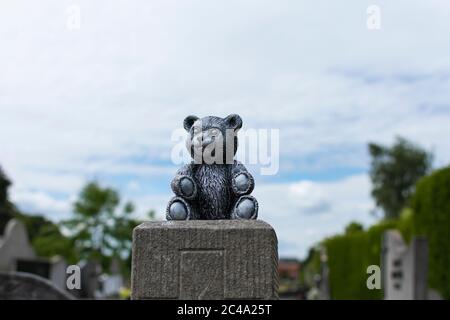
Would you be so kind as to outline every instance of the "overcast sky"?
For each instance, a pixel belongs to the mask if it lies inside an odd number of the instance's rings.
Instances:
[[[14,183],[11,195],[20,208],[35,213],[41,213],[56,221],[69,216],[72,203],[83,184],[92,179],[119,190],[125,200],[136,201],[139,216],[153,207],[161,220],[171,194],[169,183],[178,166],[171,162],[172,133],[188,114],[225,116],[235,112],[242,116],[245,128],[280,129],[280,171],[274,176],[262,176],[257,166],[251,168],[257,184],[254,193],[260,204],[260,218],[272,224],[278,233],[280,256],[304,257],[309,247],[322,238],[342,231],[347,223],[354,220],[370,225],[376,221],[368,212],[374,207],[370,195],[367,146],[369,141],[391,144],[398,134],[412,140],[435,153],[434,167],[448,165],[450,154],[450,3],[445,0],[409,1],[324,1],[200,0],[122,1],[0,0],[0,164]],[[380,8],[381,30],[367,29],[367,7],[374,4]],[[80,14],[80,29],[72,22],[77,10]]]

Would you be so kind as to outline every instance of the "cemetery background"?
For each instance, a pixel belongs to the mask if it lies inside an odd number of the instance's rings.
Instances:
[[[0,4],[0,89],[0,164],[4,173],[0,182],[0,235],[3,248],[0,259],[4,270],[32,270],[49,277],[68,264],[79,264],[89,276],[86,296],[106,296],[101,287],[110,278],[108,296],[128,298],[131,230],[143,220],[163,220],[164,210],[171,193],[169,183],[179,165],[171,160],[173,130],[183,127],[181,121],[187,114],[225,116],[233,112],[241,114],[246,129],[279,129],[279,169],[276,175],[259,174],[266,163],[248,166],[256,181],[255,195],[261,206],[260,218],[273,225],[279,237],[281,295],[286,298],[382,298],[385,290],[366,290],[367,264],[382,264],[384,231],[395,229],[404,237],[394,264],[405,267],[392,273],[405,278],[412,240],[425,236],[428,247],[428,287],[448,299],[449,242],[447,169],[450,157],[450,59],[450,42],[444,40],[450,31],[450,6],[443,1],[372,1],[348,0],[345,5],[331,1],[164,1],[109,1],[105,0],[64,2],[25,0]],[[406,179],[408,188],[393,189],[392,178],[377,193],[379,199],[395,199],[386,209],[370,198],[370,153],[366,149],[370,140],[389,147],[400,134],[435,154],[431,167],[417,175],[422,181]],[[74,228],[81,221],[85,228]],[[375,207],[378,215],[368,213]]]
[[[321,268],[324,264],[329,267],[330,271],[327,285],[331,292],[331,299],[378,299],[386,297],[386,288],[389,284],[385,281],[395,281],[391,271],[387,272],[383,271],[383,290],[368,290],[365,281],[368,276],[366,270],[369,265],[383,265],[383,243],[388,231],[397,230],[401,238],[409,246],[418,236],[423,238],[427,243],[423,259],[427,270],[421,270],[419,276],[425,277],[421,280],[429,288],[422,299],[442,297],[446,299],[450,299],[450,281],[448,281],[450,260],[450,244],[448,235],[450,234],[450,166],[436,171],[418,181],[415,191],[406,203],[406,207],[400,211],[398,217],[392,217],[385,219],[365,230],[362,225],[355,223],[348,225],[344,234],[325,239],[318,248],[312,248],[303,266],[302,275],[304,281],[312,284],[314,275],[321,274]],[[323,252],[326,252],[326,259],[323,258]],[[405,282],[412,282],[407,278]]]
[[[372,144],[370,148],[383,148],[386,153],[381,160],[373,154],[372,167],[372,181],[383,180],[380,184],[373,184],[374,195],[379,207],[395,204],[393,211],[384,214],[378,223],[365,230],[361,224],[353,222],[346,227],[345,233],[324,239],[311,248],[305,261],[281,256],[278,267],[280,282],[280,297],[286,299],[378,299],[389,298],[388,287],[395,291],[395,278],[390,279],[393,273],[389,262],[384,261],[384,251],[393,249],[385,246],[389,231],[396,230],[405,251],[419,235],[426,241],[426,249],[418,261],[403,261],[407,268],[414,268],[414,264],[422,264],[426,269],[417,271],[414,277],[419,276],[422,294],[417,296],[414,288],[416,279],[406,278],[407,271],[401,271],[399,286],[411,287],[406,294],[400,290],[394,299],[414,299],[449,298],[450,283],[447,279],[450,254],[449,234],[450,230],[450,167],[430,171],[432,155],[406,140],[399,139],[393,147],[384,147]],[[101,187],[97,182],[88,182],[73,205],[73,218],[56,224],[38,215],[33,216],[22,212],[9,200],[8,192],[11,182],[0,168],[0,271],[18,271],[31,273],[48,279],[59,289],[70,292],[78,298],[130,298],[131,237],[132,230],[142,222],[132,218],[134,208],[131,202],[121,203],[119,194],[114,189]],[[81,265],[83,290],[68,290],[66,286],[67,274],[66,269],[69,264]],[[381,290],[370,290],[367,286],[367,268],[371,265],[382,266],[383,282]],[[148,212],[148,220],[154,220],[154,210]],[[411,181],[399,184],[392,182],[403,181],[408,177]],[[387,193],[389,201],[382,200]],[[383,194],[382,198],[377,198],[377,194]]]

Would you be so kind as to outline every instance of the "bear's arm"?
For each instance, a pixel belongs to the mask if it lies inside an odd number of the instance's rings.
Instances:
[[[171,183],[171,187],[175,195],[179,196],[187,200],[191,200],[195,198],[197,194],[197,186],[193,177],[193,164],[186,164],[178,170],[176,174]]]
[[[238,161],[234,161],[231,172],[232,174],[232,188],[235,194],[239,196],[249,194],[253,191],[254,187],[254,180],[251,174],[250,174],[242,163]]]

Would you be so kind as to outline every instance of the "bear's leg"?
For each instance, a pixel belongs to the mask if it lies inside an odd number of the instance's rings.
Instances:
[[[231,219],[255,219],[257,218],[258,210],[258,203],[256,199],[252,196],[250,195],[246,195],[239,197],[235,204],[231,215]]]
[[[194,219],[194,214],[192,206],[184,199],[180,197],[176,196],[175,195],[169,202],[167,206],[166,213],[166,219],[169,220],[189,220]]]

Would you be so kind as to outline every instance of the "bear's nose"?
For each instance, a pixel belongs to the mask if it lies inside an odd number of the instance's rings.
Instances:
[[[209,131],[204,131],[200,133],[196,136],[197,141],[199,141],[211,139],[212,135]]]
[[[214,142],[215,138],[216,137],[212,137],[208,136],[207,138],[203,139],[202,143],[202,147],[204,147]]]
[[[208,132],[202,132],[202,133],[197,135],[196,138],[197,142],[195,143],[204,147],[209,144],[213,142],[215,139],[215,137],[210,135],[210,133]]]

